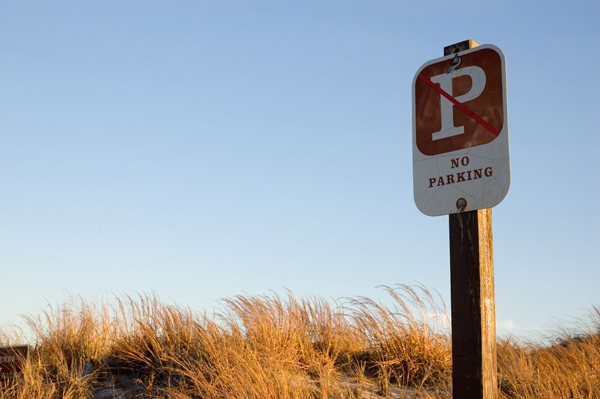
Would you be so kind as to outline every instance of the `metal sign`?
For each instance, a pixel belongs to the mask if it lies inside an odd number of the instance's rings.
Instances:
[[[18,376],[22,376],[23,371],[29,352],[29,345],[18,345],[16,346],[8,346],[0,347],[0,379],[3,380],[11,379]]]
[[[509,157],[505,59],[501,49],[492,45],[483,45],[427,62],[417,72],[413,81],[413,181],[415,202],[420,211],[429,216],[437,216],[494,207],[504,199],[510,187],[510,162]]]

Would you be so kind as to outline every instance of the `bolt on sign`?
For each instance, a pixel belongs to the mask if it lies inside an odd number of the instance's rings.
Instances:
[[[510,187],[510,162],[509,157],[505,59],[501,49],[492,45],[484,45],[426,62],[417,72],[413,81],[413,181],[415,202],[420,211],[429,216],[437,216],[494,207],[504,199]]]
[[[29,352],[29,345],[18,345],[16,346],[8,346],[0,347],[0,381],[9,380],[22,375],[23,371]]]

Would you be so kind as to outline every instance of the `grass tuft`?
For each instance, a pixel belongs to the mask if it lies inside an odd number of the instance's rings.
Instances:
[[[581,399],[600,398],[600,308],[594,306],[590,315],[591,325],[586,331],[573,333],[566,330],[549,345],[545,345],[533,343],[521,343],[513,339],[499,341],[498,350],[499,381],[501,398],[516,398],[523,399],[546,398],[564,398]]]
[[[297,298],[292,295],[238,296],[223,301],[221,310],[213,315],[197,314],[189,308],[164,303],[156,294],[116,298],[114,306],[105,301],[95,304],[75,296],[59,306],[50,306],[37,317],[25,317],[34,341],[21,379],[0,382],[0,399],[96,399],[100,398],[251,399],[362,399],[388,396],[438,399],[451,397],[451,342],[448,316],[442,300],[422,286],[399,286],[383,287],[388,300],[380,303],[365,297],[351,298],[338,303],[317,297]],[[588,328],[575,333],[563,331],[549,344],[524,343],[514,339],[501,340],[498,345],[499,399],[570,398],[600,398],[600,308],[593,307]],[[4,343],[21,343],[17,331],[7,331],[0,335]]]

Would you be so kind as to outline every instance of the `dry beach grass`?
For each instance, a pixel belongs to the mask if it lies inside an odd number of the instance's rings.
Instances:
[[[49,308],[38,317],[27,317],[27,324],[35,337],[22,379],[1,386],[0,399],[77,398],[110,399],[115,398],[238,399],[381,398],[451,398],[451,342],[443,302],[424,287],[383,287],[389,296],[388,305],[360,297],[337,302],[316,297],[298,298],[289,293],[285,296],[239,296],[222,301],[222,310],[212,314],[197,314],[188,308],[164,303],[155,295],[118,298],[110,304],[105,300],[97,304],[75,297],[63,304]],[[588,331],[577,334],[563,332],[551,344],[524,343],[511,339],[498,342],[500,398],[600,398],[600,309],[594,307]],[[15,344],[21,338],[13,331],[4,331],[4,344]]]

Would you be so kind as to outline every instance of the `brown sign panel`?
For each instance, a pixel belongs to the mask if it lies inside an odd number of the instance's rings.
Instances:
[[[452,61],[445,59],[437,63],[431,64],[422,69],[414,87],[416,144],[421,153],[432,156],[486,144],[496,139],[504,124],[503,81],[502,61],[498,52],[489,47],[460,56],[461,63],[454,73],[446,73]],[[432,83],[449,93],[449,95],[460,102],[471,112],[467,113],[464,109],[454,106],[436,90],[430,87]],[[456,129],[460,127],[461,131],[447,134],[447,138],[442,136],[443,132]],[[481,86],[481,92],[473,89],[477,86]],[[484,82],[474,82],[475,78]]]
[[[11,379],[18,376],[22,376],[22,375],[29,352],[29,345],[19,345],[17,346],[8,346],[0,347],[0,379],[2,380]]]

